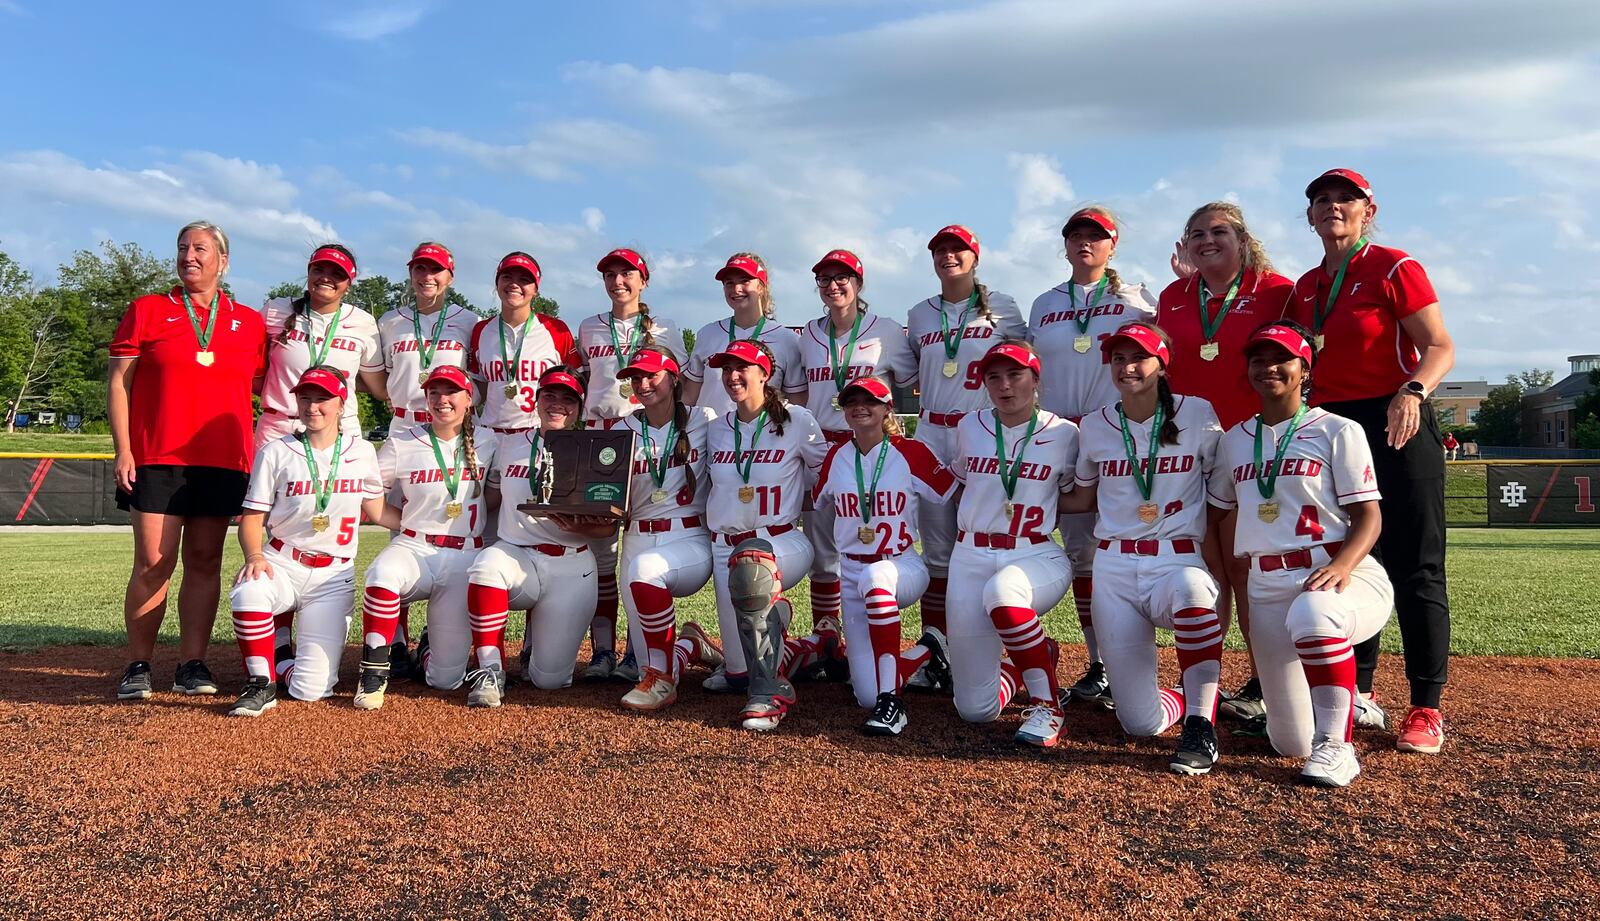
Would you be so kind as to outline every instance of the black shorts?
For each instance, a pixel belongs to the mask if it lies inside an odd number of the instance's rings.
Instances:
[[[138,466],[131,494],[118,487],[116,494],[117,508],[126,511],[135,509],[142,512],[186,517],[209,516],[231,517],[240,514],[250,475],[241,471],[215,467],[161,464]]]

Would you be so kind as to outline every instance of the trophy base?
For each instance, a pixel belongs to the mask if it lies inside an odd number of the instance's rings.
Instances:
[[[518,504],[517,510],[532,517],[542,517],[555,514],[609,518],[620,520],[625,517],[626,509],[614,504],[599,504],[592,502],[554,502],[547,504],[529,501]]]

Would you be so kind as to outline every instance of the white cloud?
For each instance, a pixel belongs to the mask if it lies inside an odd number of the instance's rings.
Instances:
[[[544,181],[570,180],[578,177],[575,167],[581,165],[638,163],[647,156],[648,139],[637,130],[616,122],[594,119],[548,122],[528,141],[518,144],[498,144],[474,139],[455,132],[426,128],[410,129],[398,132],[400,139],[417,146],[447,152],[468,158],[497,171],[525,174]]]
[[[350,3],[320,7],[320,13],[309,20],[320,30],[340,38],[355,41],[375,41],[407,30],[418,24],[432,6],[430,2],[388,0],[380,3]]]
[[[794,93],[776,80],[759,74],[740,72],[720,73],[694,68],[673,69],[657,66],[643,70],[630,64],[604,64],[593,62],[581,62],[566,66],[562,71],[564,79],[596,88],[620,103],[666,116],[704,123],[720,123],[734,129],[729,120],[740,116],[758,114],[774,105],[794,98]]]

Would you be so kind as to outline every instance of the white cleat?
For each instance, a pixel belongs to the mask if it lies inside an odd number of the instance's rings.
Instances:
[[[1361,772],[1354,745],[1350,743],[1319,736],[1313,740],[1313,750],[1299,776],[1300,782],[1308,785],[1331,788],[1347,787]]]

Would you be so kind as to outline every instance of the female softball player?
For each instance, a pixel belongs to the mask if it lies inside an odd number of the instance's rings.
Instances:
[[[796,527],[805,495],[828,449],[813,416],[802,406],[787,406],[770,383],[773,358],[763,342],[738,339],[707,363],[719,371],[735,409],[708,424],[707,437],[709,487],[706,512],[712,539],[712,574],[722,638],[741,636],[741,642],[725,644],[723,670],[706,681],[705,688],[718,691],[750,689],[752,693],[742,714],[745,728],[761,731],[775,729],[796,697],[786,676],[818,653],[817,643],[786,644],[793,609],[781,593],[804,578],[811,565],[812,544]],[[769,607],[782,625],[777,638],[766,632],[754,658],[747,653],[740,620],[747,599],[733,594],[729,560],[746,544],[759,544],[777,575],[771,598],[757,613],[765,627]]]
[[[376,453],[365,439],[340,431],[349,394],[345,377],[336,368],[314,367],[304,371],[292,389],[303,432],[273,439],[258,450],[239,525],[239,540],[245,559],[230,595],[234,627],[248,679],[228,715],[253,717],[275,707],[280,679],[294,698],[314,701],[332,694],[354,604],[354,568],[361,518],[393,527],[399,520],[386,506]],[[294,610],[300,613],[297,656],[289,662],[275,662],[274,617]]]
[[[1223,635],[1214,609],[1218,591],[1199,551],[1209,525],[1205,483],[1212,470],[1221,429],[1209,402],[1194,396],[1174,396],[1165,371],[1172,351],[1165,331],[1140,320],[1123,326],[1100,344],[1121,400],[1081,419],[1074,491],[1061,504],[1074,511],[1097,510],[1092,623],[1122,727],[1133,736],[1156,736],[1181,720],[1183,734],[1168,766],[1176,773],[1207,774],[1218,758],[1214,725]],[[1181,673],[1181,690],[1158,686],[1155,629],[1172,629]]]
[[[993,722],[1017,690],[1025,687],[1031,701],[1015,738],[1020,742],[1043,747],[1056,745],[1063,726],[1056,672],[1060,650],[1044,633],[1040,618],[1065,596],[1072,577],[1065,551],[1050,538],[1060,494],[1071,486],[1078,449],[1078,426],[1037,405],[1041,359],[1021,340],[996,343],[978,365],[994,410],[968,414],[957,426],[954,474],[965,486],[958,513],[957,544],[952,554],[948,620],[950,670],[957,711],[968,722]]]
[[[1028,337],[1043,358],[1039,398],[1041,407],[1076,423],[1081,417],[1115,401],[1118,395],[1103,367],[1104,359],[1097,344],[1126,322],[1154,317],[1156,304],[1142,285],[1125,283],[1109,264],[1118,245],[1119,231],[1114,215],[1105,207],[1093,206],[1076,211],[1061,228],[1072,278],[1039,296],[1031,307]],[[1058,523],[1073,569],[1072,587],[1076,609],[1088,651],[1088,671],[1070,688],[1070,698],[1107,707],[1114,706],[1091,623],[1093,555],[1096,548],[1093,514],[1067,514]]]
[[[926,666],[941,679],[949,677],[943,629],[926,625],[919,644],[901,653],[901,610],[916,602],[929,585],[929,570],[914,548],[920,503],[953,503],[957,482],[925,443],[902,438],[893,409],[893,395],[888,385],[876,377],[853,380],[840,395],[844,416],[854,435],[849,442],[833,446],[823,464],[813,495],[819,507],[827,503],[834,512],[834,542],[841,550],[841,586],[843,590],[843,624],[852,685],[858,704],[872,711],[862,730],[871,735],[898,735],[907,724],[907,713],[898,693],[903,683]]]
[[[1252,570],[1248,583],[1252,614],[1248,634],[1264,695],[1268,738],[1280,754],[1307,759],[1299,777],[1303,783],[1338,788],[1350,784],[1361,771],[1351,739],[1353,710],[1362,704],[1356,693],[1356,664],[1352,646],[1378,634],[1388,620],[1395,594],[1382,566],[1369,556],[1382,526],[1372,454],[1360,424],[1304,403],[1317,353],[1310,334],[1296,323],[1281,321],[1262,327],[1249,338],[1246,349],[1250,379],[1260,398],[1260,414],[1227,431],[1220,444],[1217,471],[1208,486],[1212,505],[1238,509],[1236,549],[1249,556]]]
[[[650,269],[643,255],[631,249],[616,248],[596,263],[612,309],[582,320],[578,333],[580,362],[587,371],[588,387],[584,418],[592,422],[623,418],[641,406],[629,382],[618,378],[617,372],[631,363],[634,353],[643,346],[660,345],[681,362],[687,355],[680,333],[671,320],[653,315],[641,297],[649,283]],[[606,680],[621,668],[617,677],[633,683],[640,678],[635,657],[629,654],[619,663],[615,648],[618,597],[616,540],[612,538],[591,543],[599,576],[599,589],[591,636],[593,655],[583,674],[586,681]]]
[[[695,595],[710,578],[712,563],[711,538],[705,526],[706,482],[706,431],[714,415],[708,410],[686,408],[680,394],[679,364],[665,348],[642,347],[619,375],[630,383],[642,409],[606,425],[626,428],[636,435],[628,518],[621,551],[622,601],[630,623],[629,647],[643,652],[641,681],[620,701],[625,708],[644,711],[659,710],[674,702],[683,667],[701,663],[713,668],[722,662],[722,652],[693,621],[678,629],[674,598]]]
[[[523,647],[531,651],[524,661],[524,677],[543,690],[570,686],[574,663],[593,612],[596,592],[596,574],[589,542],[615,531],[614,521],[562,515],[531,517],[518,509],[551,470],[543,433],[579,427],[582,410],[582,386],[574,375],[559,367],[546,371],[537,382],[538,427],[500,436],[488,477],[491,494],[499,494],[498,542],[479,552],[468,569],[466,596],[472,647],[479,666],[467,677],[469,707],[498,707],[506,690],[502,651],[509,608],[530,612]]]
[[[883,316],[868,313],[866,301],[859,296],[864,284],[864,266],[855,254],[846,250],[832,250],[812,267],[818,291],[827,312],[806,325],[801,334],[801,359],[807,390],[803,402],[831,444],[847,443],[852,437],[839,403],[844,387],[854,380],[874,375],[906,387],[917,383],[917,367],[902,325]],[[813,624],[819,632],[837,632],[841,604],[838,549],[833,542],[832,510],[823,506],[805,515],[805,529],[814,551],[810,574]]]
[[[767,345],[774,358],[774,377],[777,387],[792,400],[800,398],[807,390],[800,358],[799,335],[776,319],[769,283],[768,267],[759,255],[747,252],[734,253],[716,275],[733,316],[704,326],[696,336],[694,348],[683,367],[682,384],[683,399],[688,404],[710,409],[715,419],[732,409],[731,401],[719,380],[713,380],[710,387],[704,387],[708,360],[739,339],[758,339]]]
[[[261,411],[255,430],[255,448],[303,429],[294,389],[307,369],[314,367],[336,368],[348,381],[359,381],[371,394],[387,394],[387,378],[376,320],[366,311],[342,302],[358,272],[354,258],[348,249],[336,243],[319,247],[309,258],[305,295],[298,298],[279,298],[268,301],[262,310],[269,341],[267,372],[260,393]],[[345,400],[342,433],[357,439],[362,435],[357,400]]]
[[[915,438],[929,447],[942,464],[952,461],[955,426],[965,414],[991,407],[977,366],[994,342],[1026,336],[1027,326],[1014,299],[978,283],[976,272],[981,248],[977,235],[962,225],[950,225],[937,232],[927,244],[940,285],[940,293],[912,307],[907,320],[908,340],[917,362],[920,385],[920,415]],[[931,577],[920,606],[923,626],[944,630],[949,558],[955,541],[956,505],[950,502],[928,502],[919,506],[922,550]]]
[[[401,530],[370,564],[364,580],[363,627],[364,645],[359,686],[353,703],[360,709],[381,708],[389,676],[389,652],[403,603],[428,600],[429,641],[418,650],[427,685],[447,690],[459,687],[465,678],[471,649],[467,607],[467,572],[483,542],[482,533],[487,516],[495,511],[497,496],[485,488],[486,473],[495,455],[496,434],[486,429],[473,432],[470,381],[461,366],[436,364],[424,383],[432,420],[388,438],[377,455],[391,506],[398,500]]]
[[[500,303],[500,316],[479,321],[472,330],[467,367],[483,397],[479,421],[501,434],[518,433],[537,426],[535,398],[539,380],[546,371],[555,367],[577,367],[579,360],[573,338],[564,321],[535,312],[531,305],[538,296],[541,272],[538,262],[525,252],[511,252],[499,262],[494,280]]]

